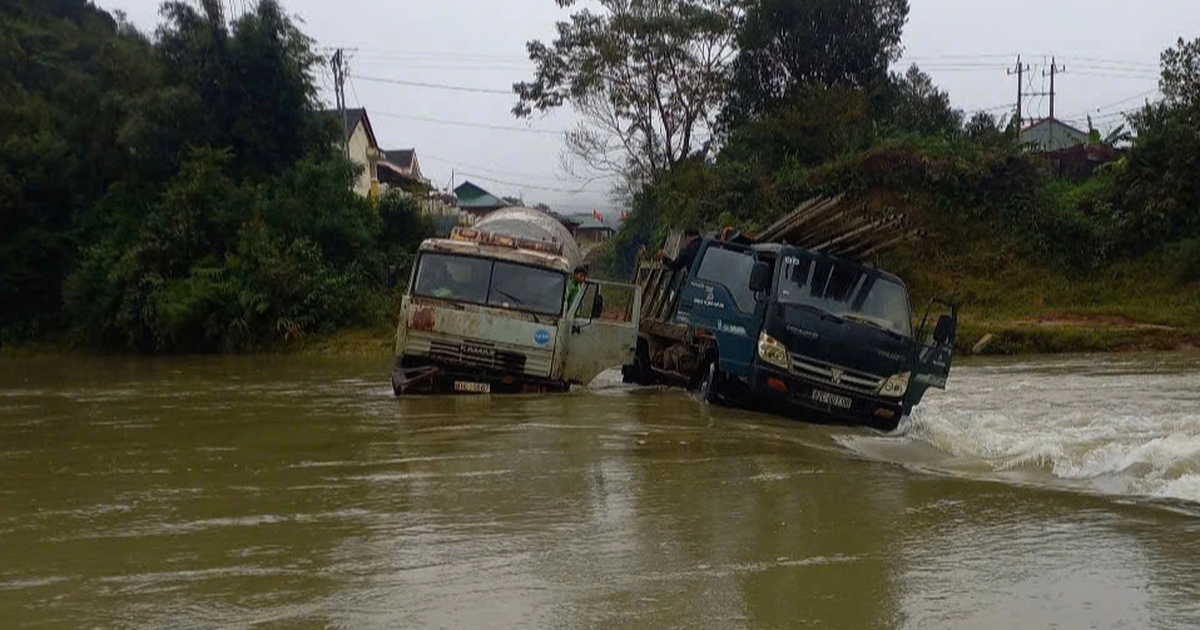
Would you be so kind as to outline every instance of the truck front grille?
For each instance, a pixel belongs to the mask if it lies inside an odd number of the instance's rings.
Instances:
[[[431,358],[442,362],[501,371],[524,372],[527,357],[520,353],[499,349],[495,345],[484,342],[457,342],[438,340],[430,341],[429,354]]]
[[[801,377],[834,387],[859,393],[872,395],[878,392],[885,379],[880,377],[834,365],[830,363],[822,362],[796,354],[792,354],[792,372]]]
[[[538,348],[492,342],[480,339],[409,330],[403,354],[412,357],[427,357],[440,363],[485,369],[497,372],[513,373],[546,378],[550,376],[553,354],[552,348]]]

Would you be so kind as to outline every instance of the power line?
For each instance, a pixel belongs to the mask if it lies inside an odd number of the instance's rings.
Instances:
[[[1074,71],[1074,74],[1080,75],[1119,79],[1129,79],[1142,81],[1153,80],[1157,80],[1158,77],[1146,74],[1135,74],[1111,72],[1100,72],[1084,70]]]
[[[1110,71],[1127,74],[1143,74],[1149,76],[1158,76],[1162,73],[1159,69],[1126,67],[1112,65],[1074,62],[1074,66],[1099,71]]]
[[[527,67],[523,65],[469,64],[437,63],[410,63],[404,62],[405,70],[467,71],[474,71],[519,73],[527,71]],[[396,67],[396,62],[389,60],[359,60],[359,66],[385,67],[389,69]]]
[[[457,174],[467,177],[470,177],[492,183],[517,187],[526,189],[575,194],[579,194],[587,192],[585,188],[587,184],[578,189],[566,189],[540,186],[501,180],[474,173],[462,172]]]
[[[417,116],[375,111],[374,114],[382,117],[416,121],[455,126],[503,131],[550,135],[564,135],[567,130],[547,130],[469,122],[448,120]]]
[[[959,108],[966,112],[972,113],[985,112],[994,112],[998,111],[1011,110],[1014,108],[1014,104],[1010,102],[1006,103],[987,107],[964,106]]]
[[[403,57],[436,60],[484,61],[514,63],[528,63],[528,57],[524,55],[469,52],[458,50],[428,50],[373,48],[362,48],[347,46],[340,46],[348,50],[352,49],[368,56],[394,58]],[[1019,54],[1012,51],[991,53],[958,53],[903,56],[900,63],[916,61],[1009,59]],[[1065,60],[1072,62],[1084,62],[1154,69],[1158,69],[1158,62],[1102,58],[1083,55],[1057,55]],[[1049,57],[1050,53],[1032,53],[1032,57]],[[331,46],[324,49],[333,50],[340,47]]]
[[[476,93],[496,94],[500,94],[513,97],[514,93],[510,90],[501,90],[431,83],[390,79],[374,77],[369,77],[355,74],[351,77],[366,81],[414,87],[419,87]]]
[[[1122,60],[1104,59],[1088,57],[1068,56],[1062,58],[1075,62],[1097,63],[1104,64],[1114,65],[1135,66],[1149,68],[1157,70],[1160,67],[1158,63]]]
[[[424,152],[420,156],[425,159],[431,159],[436,162],[440,162],[449,165],[464,168],[482,170],[486,172],[491,172],[509,176],[530,178],[561,182],[566,182],[570,180],[559,177],[552,177],[541,175],[502,170],[494,168],[446,158]]]
[[[349,83],[357,105],[361,108],[363,107],[362,103],[357,93],[355,85],[354,86],[353,78],[348,76],[349,80]]]
[[[370,55],[386,57],[410,57],[440,59],[490,60],[529,61],[526,56],[485,53],[475,53],[459,51],[409,50],[370,48],[354,48],[359,52]]]
[[[1139,99],[1153,95],[1158,94],[1158,89],[1155,89],[1137,94],[1114,102],[1074,113],[1073,116],[1077,116],[1089,114],[1095,112],[1099,112]]]
[[[977,54],[956,54],[934,55],[928,55],[906,56],[902,58],[905,60],[930,60],[953,59],[1009,59],[1018,53],[1009,52],[1007,53]]]

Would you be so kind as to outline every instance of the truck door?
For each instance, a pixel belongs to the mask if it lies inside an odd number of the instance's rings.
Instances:
[[[756,259],[753,251],[747,247],[724,242],[711,241],[702,248],[693,269],[680,293],[676,321],[689,324],[697,334],[711,334],[717,341],[720,370],[736,376],[748,376],[754,358],[765,307],[750,288],[750,278]]]
[[[563,380],[587,386],[602,371],[634,363],[641,309],[642,293],[640,287],[634,285],[593,281],[589,280],[569,307],[563,328],[564,349]]]
[[[917,334],[917,355],[914,359],[909,389],[905,401],[905,412],[908,412],[920,402],[926,392],[931,388],[945,389],[953,360],[958,326],[958,304],[935,299],[930,301]],[[940,313],[935,321],[930,319],[930,315]],[[937,322],[930,328],[931,321]]]

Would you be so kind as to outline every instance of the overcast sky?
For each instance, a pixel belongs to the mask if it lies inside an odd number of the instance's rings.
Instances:
[[[529,203],[545,201],[564,214],[613,210],[603,181],[586,183],[566,178],[558,164],[563,141],[559,132],[571,126],[574,117],[568,111],[529,123],[511,118],[512,95],[389,84],[371,79],[431,83],[504,91],[532,74],[523,47],[529,39],[552,40],[555,21],[569,16],[552,0],[433,0],[428,2],[384,0],[281,0],[287,11],[303,19],[303,28],[323,46],[352,48],[350,63],[353,81],[346,94],[349,105],[366,107],[383,149],[416,148],[423,172],[440,187],[469,179],[496,194],[522,197]],[[905,58],[898,66],[918,62],[951,97],[956,107],[969,110],[988,109],[999,115],[1013,110],[1018,84],[1005,70],[1015,67],[1018,52],[1031,67],[1026,92],[1047,92],[1051,55],[1067,68],[1057,81],[1056,117],[1084,126],[1089,111],[1102,129],[1119,122],[1121,113],[1156,95],[1158,55],[1178,38],[1200,37],[1200,1],[1194,0],[910,0],[912,11],[904,34]],[[96,0],[104,9],[120,9],[144,31],[158,24],[158,0]],[[1049,112],[1048,96],[1033,96],[1025,100],[1025,117],[1045,117]],[[518,131],[449,125],[443,121],[525,129]],[[326,101],[333,103],[329,73],[321,75]],[[224,0],[238,11],[253,0]]]

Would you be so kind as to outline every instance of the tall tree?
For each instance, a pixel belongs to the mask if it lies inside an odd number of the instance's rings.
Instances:
[[[126,157],[118,148],[118,131],[130,115],[137,95],[158,81],[158,72],[148,41],[86,0],[9,0],[0,4],[0,342],[39,335],[60,325],[62,277],[78,260],[79,224],[93,203],[129,170]]]
[[[961,131],[964,118],[963,112],[952,107],[949,95],[935,86],[930,76],[922,71],[914,63],[904,75],[893,73],[885,89],[885,121],[897,131],[926,135],[955,135]]]
[[[1160,81],[1160,88],[1170,106],[1194,108],[1200,107],[1200,38],[1188,42],[1180,37],[1174,47],[1163,52],[1161,57],[1162,65],[1162,75]]]
[[[727,89],[728,71],[733,54],[733,27],[736,15],[733,0],[595,0],[599,13],[583,7],[558,24],[558,37],[550,44],[532,40],[526,47],[535,68],[534,80],[513,85],[518,101],[512,112],[519,118],[571,104],[585,119],[567,138],[567,162],[581,164],[590,173],[616,176],[628,192],[644,182],[654,181],[661,173],[694,154],[707,141],[711,120]],[[563,8],[573,7],[577,0],[555,0]]]
[[[1200,38],[1190,42],[1180,39],[1176,45],[1162,54],[1162,71],[1160,86],[1165,98],[1161,102],[1149,104],[1128,118],[1135,134],[1132,149],[1118,175],[1117,189],[1121,191],[1125,209],[1132,218],[1132,228],[1128,232],[1134,247],[1149,248],[1185,238],[1200,239],[1200,138],[1196,131],[1200,118]]]
[[[252,177],[272,173],[301,159],[313,147],[332,139],[321,137],[325,127],[316,112],[319,107],[315,73],[321,58],[312,51],[314,42],[285,15],[277,0],[259,0],[254,11],[239,18],[230,28],[219,0],[201,0],[199,12],[191,3],[176,1],[164,3],[162,13],[167,20],[158,32],[158,48],[165,62],[168,81],[192,91],[201,110],[187,112],[193,123],[186,130],[191,144],[232,148],[241,172]]]
[[[749,0],[745,17],[738,31],[737,42],[740,52],[734,64],[732,90],[722,118],[724,127],[731,128],[769,113],[786,101],[796,88],[816,85],[823,86],[866,87],[887,78],[887,69],[901,54],[901,36],[909,11],[909,0]]]

